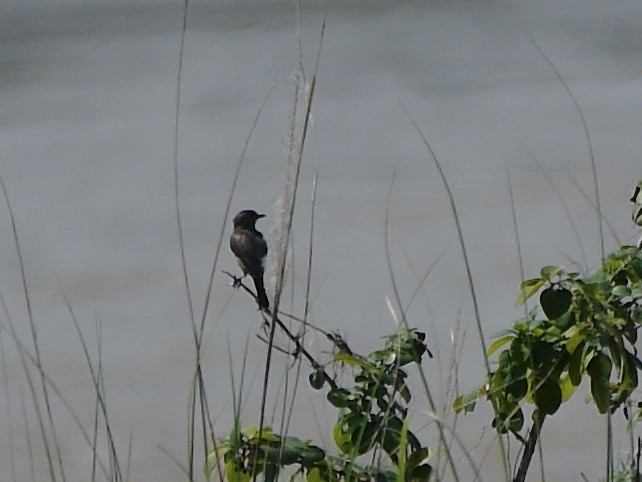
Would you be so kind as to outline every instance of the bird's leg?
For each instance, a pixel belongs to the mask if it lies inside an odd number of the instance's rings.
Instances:
[[[326,334],[326,338],[333,343],[340,353],[345,353],[349,355],[353,355],[353,353],[340,333],[335,331],[336,332]]]

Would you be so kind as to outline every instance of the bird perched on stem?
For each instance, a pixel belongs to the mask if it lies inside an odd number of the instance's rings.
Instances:
[[[264,260],[267,254],[268,250],[267,244],[261,232],[257,231],[255,225],[257,220],[266,216],[263,214],[259,214],[252,210],[245,210],[238,213],[233,220],[234,229],[230,238],[230,248],[235,256],[244,276],[249,274],[252,278],[257,292],[257,301],[260,309],[265,310],[269,309],[269,302],[265,291],[263,278],[264,274]]]

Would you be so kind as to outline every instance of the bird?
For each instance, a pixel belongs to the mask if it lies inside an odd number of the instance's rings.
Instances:
[[[264,282],[264,261],[268,251],[268,247],[262,233],[256,229],[255,223],[266,215],[260,214],[253,210],[244,210],[237,213],[233,220],[233,224],[234,228],[230,238],[230,249],[236,258],[237,262],[243,273],[243,276],[248,275],[253,279],[257,294],[257,300],[260,310],[266,310],[269,308],[269,302],[265,291]]]

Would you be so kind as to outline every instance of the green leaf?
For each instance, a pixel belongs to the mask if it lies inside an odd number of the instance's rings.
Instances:
[[[572,298],[571,292],[567,289],[555,289],[552,287],[546,288],[548,289],[543,290],[540,296],[540,304],[544,313],[549,320],[556,320],[568,311],[571,304]]]
[[[503,337],[503,336],[512,334],[512,335],[516,336],[516,331],[513,329],[505,329],[494,333],[491,337],[495,339]]]
[[[211,450],[207,456],[203,469],[205,474],[209,475],[215,470],[218,465],[220,460],[224,457],[226,453],[230,451],[229,443],[218,444],[216,451],[215,449]]]
[[[537,293],[542,286],[547,282],[547,278],[536,278],[523,281],[520,286],[520,291],[516,301],[516,306],[521,306],[527,300]]]
[[[408,430],[409,418],[403,419],[399,437],[399,441],[396,448],[394,448],[392,452],[388,451],[389,454],[397,456],[397,460],[398,470],[395,479],[396,482],[407,482],[406,472],[408,468],[407,461],[407,452],[406,448],[408,444],[407,436]]]
[[[619,286],[615,286],[611,292],[612,294],[613,295],[619,298],[623,298],[631,295],[631,290],[628,286],[622,285],[617,285]]]
[[[511,343],[509,351],[510,355],[510,361],[512,365],[525,365],[530,360],[531,354],[531,342],[529,339],[519,338],[515,338]]]
[[[576,325],[563,334],[566,336],[573,328],[577,328],[577,330],[573,330],[573,334],[567,341],[565,346],[568,353],[573,354],[576,350],[579,345],[583,342],[585,338],[584,334],[580,330],[580,328]]]
[[[497,404],[501,404],[505,399],[505,389],[506,385],[504,373],[506,372],[502,370],[498,370],[493,373],[490,382],[490,395],[496,399]]]
[[[406,481],[411,482],[424,482],[429,480],[432,472],[432,467],[428,464],[422,464],[412,469],[409,474],[406,475]]]
[[[517,370],[511,371],[510,375],[507,379],[507,385],[505,391],[505,393],[512,396],[514,400],[521,400],[526,394],[528,390],[528,383],[524,372],[520,372],[520,369],[515,369]]]
[[[562,330],[562,331],[566,330],[576,322],[575,317],[573,310],[569,310],[555,320],[555,326]]]
[[[306,472],[306,478],[307,482],[327,482],[327,480],[331,480],[325,478],[321,476],[321,471],[317,466]]]
[[[268,464],[273,464],[281,462],[284,465],[288,465],[292,464],[296,462],[298,458],[298,454],[295,450],[284,448],[282,452],[279,446],[261,445],[261,452],[263,456],[263,460]]]
[[[582,369],[584,356],[584,349],[585,345],[582,341],[574,350],[571,355],[569,361],[568,369],[569,379],[571,381],[572,385],[576,387],[580,384],[583,373]]]
[[[565,374],[560,377],[559,383],[560,387],[562,396],[562,403],[567,402],[577,389],[577,385],[574,385],[569,375]]]
[[[601,286],[597,283],[585,283],[587,284],[581,285],[581,289],[585,296],[590,299],[594,299],[600,296],[601,290]]]
[[[396,350],[394,347],[375,351],[368,356],[376,365],[383,365],[390,366],[394,364],[397,356]]]
[[[588,374],[592,377],[596,377],[609,378],[612,368],[612,363],[610,358],[605,354],[600,352],[595,355],[588,364],[587,369]]]
[[[622,368],[623,358],[625,355],[626,351],[623,345],[623,340],[621,336],[617,335],[611,337],[608,343],[609,351],[613,365],[619,373]]]
[[[359,437],[354,434],[364,432],[368,423],[366,415],[358,412],[350,412],[341,416],[333,429],[333,437],[338,448],[345,454],[352,457],[360,455],[359,448],[354,441]]]
[[[431,455],[430,450],[427,446],[422,448],[411,452],[407,459],[407,469],[411,470],[425,462],[429,459]]]
[[[638,330],[637,330],[633,321],[630,317],[625,323],[624,327],[622,329],[623,336],[628,340],[631,345],[635,345],[637,340],[638,334]]]
[[[360,358],[354,355],[343,352],[339,352],[333,356],[334,361],[340,362],[350,366],[356,366],[365,369],[369,369],[373,368],[372,365]]]
[[[410,391],[407,386],[405,382],[406,375],[404,371],[399,370],[399,376],[394,381],[394,387],[396,392],[398,392],[401,397],[406,403],[410,402],[412,397]]]
[[[343,453],[347,455],[354,455],[351,454],[353,447],[351,440],[351,432],[343,429],[345,424],[337,423],[333,428],[333,437],[335,444],[339,450]]]
[[[505,434],[509,432],[507,431],[512,429],[512,419],[509,419],[507,413],[500,413],[492,420],[491,426],[497,430],[501,434]],[[518,417],[515,426],[519,426],[519,415]],[[522,426],[523,424],[523,414],[522,416]]]
[[[388,470],[376,469],[376,473],[374,479],[378,482],[396,482],[397,478],[397,474],[393,471]],[[366,473],[365,470],[362,474],[358,474],[353,478],[345,478],[345,480],[355,481],[357,480],[361,481],[370,479],[371,475]]]
[[[531,349],[533,365],[536,367],[549,362],[556,355],[555,347],[550,343],[542,341],[538,341],[533,343]]]
[[[269,426],[264,427],[260,433],[258,425],[251,425],[242,429],[242,433],[245,438],[251,440],[257,440],[260,438],[265,442],[273,441],[274,442],[281,441],[278,435],[274,434]]]
[[[543,413],[550,415],[554,414],[558,409],[562,401],[562,392],[560,386],[554,381],[550,379],[546,379],[538,387],[533,395],[534,401],[539,410]]]
[[[465,413],[473,411],[477,400],[479,395],[477,388],[476,390],[471,391],[456,398],[453,404],[453,408],[457,414],[463,410]]]
[[[627,388],[633,389],[637,388],[638,384],[637,365],[638,359],[631,353],[627,352],[626,355],[624,365],[624,369],[622,377],[622,383],[626,384]]]
[[[318,447],[310,445],[300,452],[301,463],[306,466],[310,466],[323,460],[326,454],[324,450]]]
[[[264,476],[263,478],[264,482],[276,482],[279,472],[279,465],[272,463],[267,463],[264,467]]]
[[[244,471],[238,468],[236,463],[235,463],[234,459],[230,459],[226,464],[225,472],[227,481],[230,482],[249,482],[252,478],[250,471]]]
[[[327,395],[327,400],[334,406],[338,408],[343,408],[348,406],[351,402],[349,398],[351,394],[348,390],[341,388],[335,388],[337,389],[330,390]]]
[[[598,353],[592,358],[587,367],[587,371],[591,379],[591,394],[595,402],[599,412],[603,414],[609,410],[610,404],[610,391],[609,382],[612,365],[611,359],[606,355],[602,353]]]
[[[595,402],[598,409],[599,413],[604,414],[609,410],[610,404],[610,392],[608,384],[604,378],[595,377],[591,379],[591,394]]]
[[[642,277],[642,259],[638,256],[631,260],[629,274],[630,272],[630,277],[632,281],[639,281]]]
[[[325,377],[324,373],[322,369],[318,369],[313,372],[309,375],[309,383],[313,389],[318,390],[322,388],[325,382]]]
[[[488,356],[490,356],[494,353],[502,346],[507,343],[511,341],[515,338],[515,334],[511,333],[506,335],[505,335],[500,338],[496,339],[490,346],[488,349]]]
[[[627,285],[629,280],[627,274],[626,270],[621,270],[615,274],[612,278],[612,283],[617,286],[618,285]]]
[[[511,431],[515,432],[519,432],[523,428],[524,422],[524,417],[523,412],[520,407],[511,417],[508,423],[508,427]]]
[[[621,380],[614,386],[611,394],[612,402],[618,406],[626,401],[626,400],[637,386],[638,382],[635,356],[624,350],[621,354],[623,358],[621,373]]]
[[[404,423],[397,417],[388,418],[385,425],[381,443],[386,453],[390,454],[395,453],[400,446],[400,444]],[[405,438],[407,435],[407,429],[406,431]]]
[[[375,439],[380,429],[380,424],[373,422],[367,422],[363,430],[354,430],[351,435],[351,442],[356,449],[356,454],[361,455],[369,451],[374,445],[376,440]]]
[[[554,266],[546,266],[542,268],[541,267],[540,274],[542,278],[544,278],[548,279],[555,276],[559,275],[564,270],[560,267]]]
[[[502,434],[503,435],[507,433],[507,429],[504,426],[501,421],[498,417],[496,417],[492,420],[491,427],[497,429],[498,433]]]
[[[406,432],[407,444],[410,446],[411,450],[418,450],[421,448],[421,444],[417,438],[412,431],[408,430]],[[409,417],[405,417],[407,418],[404,418],[404,423],[409,424]]]
[[[285,437],[282,444],[266,449],[264,447],[265,457],[268,461],[284,465],[299,463],[307,467],[325,458],[325,452],[318,447],[314,446],[295,437]],[[269,449],[275,450],[275,453],[270,452]]]

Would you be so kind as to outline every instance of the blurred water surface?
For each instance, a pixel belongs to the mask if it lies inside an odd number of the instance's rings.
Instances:
[[[384,298],[393,296],[385,249],[386,195],[394,175],[388,231],[392,261],[403,301],[408,301],[430,265],[442,256],[408,311],[409,323],[426,331],[439,360],[425,365],[444,404],[453,329],[466,331],[459,384],[466,391],[482,379],[483,369],[470,300],[450,208],[437,171],[403,108],[410,112],[430,142],[451,183],[467,243],[486,336],[509,326],[520,313],[513,305],[520,279],[507,183],[510,174],[527,278],[545,264],[597,265],[601,253],[587,140],[571,99],[533,43],[533,38],[561,73],[585,114],[595,155],[603,213],[621,242],[633,239],[627,202],[629,190],[641,176],[642,126],[642,7],[638,2],[468,1],[302,1],[298,26],[295,1],[191,1],[184,54],[178,148],[180,200],[191,289],[197,316],[202,313],[206,286],[237,161],[262,101],[270,94],[249,145],[231,209],[253,208],[269,214],[260,224],[269,240],[274,238],[299,58],[298,29],[306,81],[312,77],[322,22],[326,19],[311,132],[305,154],[284,307],[301,313],[306,275],[309,198],[315,164],[319,167],[311,321],[328,330],[340,329],[355,350],[372,351],[395,327]],[[178,1],[62,1],[4,2],[0,22],[0,168],[16,217],[34,317],[46,370],[90,431],[96,397],[65,299],[69,301],[95,353],[96,325],[100,325],[103,365],[112,422],[123,461],[132,436],[131,480],[180,481],[182,472],[159,447],[184,462],[186,417],[194,357],[190,321],[180,265],[173,185],[174,123],[182,6]],[[236,270],[225,241],[216,274],[204,348],[205,372],[214,422],[221,435],[231,428],[232,408],[228,346],[232,346],[232,369],[239,380],[243,345],[249,343],[245,423],[256,422],[265,347],[253,336],[261,326],[250,299],[232,291],[220,269]],[[24,373],[11,340],[3,333],[2,392],[0,399],[0,480],[30,480],[30,449],[38,480],[49,480]],[[577,393],[578,402],[560,411],[544,430],[547,481],[596,480],[603,475],[605,423]],[[2,209],[0,236],[0,288],[20,337],[30,346],[23,290],[8,214]],[[59,400],[51,398],[68,480],[89,480],[92,453]],[[492,442],[487,411],[460,419],[459,432],[488,480],[498,480],[501,473]],[[324,407],[324,396],[303,385],[294,410],[293,434],[327,441],[334,412]],[[307,338],[311,350],[324,360],[329,349],[323,339]],[[627,458],[627,442],[617,439],[616,459]],[[604,227],[607,251],[618,245],[609,228]],[[419,420],[428,406],[419,396],[415,404]],[[419,432],[428,441],[435,439],[432,424]],[[284,370],[282,358],[275,366],[274,386]],[[310,403],[319,417],[310,419]]]

